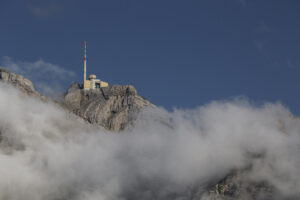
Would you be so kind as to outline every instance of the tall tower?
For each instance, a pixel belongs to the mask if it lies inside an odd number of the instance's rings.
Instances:
[[[83,88],[85,89],[89,87],[87,87],[86,72],[86,42],[84,42],[84,71],[83,84]]]

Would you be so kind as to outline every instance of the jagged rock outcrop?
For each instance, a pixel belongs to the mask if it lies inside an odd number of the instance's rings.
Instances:
[[[64,102],[66,107],[77,115],[83,118],[89,122],[93,124],[97,124],[109,130],[118,131],[122,130],[130,126],[137,113],[143,108],[147,106],[155,106],[147,100],[139,96],[138,96],[137,92],[133,86],[125,85],[127,86],[115,85],[95,90],[82,90],[79,84],[72,84],[65,95]]]
[[[252,180],[250,180],[247,174],[247,170],[235,170],[222,179],[216,184],[209,188],[206,196],[200,200],[235,200],[239,199],[248,200],[262,200],[285,199],[283,198],[279,198],[279,194],[272,185],[266,182],[260,181],[256,182]]]
[[[138,96],[137,92],[133,86],[126,85],[128,86],[115,85],[97,90],[82,90],[79,84],[72,84],[65,95],[63,104],[56,102],[92,124],[97,124],[109,130],[118,131],[122,130],[130,126],[137,113],[146,106],[155,106],[142,97]],[[35,89],[31,81],[18,74],[12,73],[4,68],[0,68],[0,80],[15,87],[24,93],[30,96],[36,97],[47,102],[47,98],[39,94]]]
[[[4,68],[0,68],[0,81],[4,82],[13,86],[17,88],[24,93],[30,96],[38,97],[39,98],[44,101],[46,100],[46,98],[38,93],[34,88],[34,87],[31,81],[18,74],[12,73],[8,71],[8,70]]]

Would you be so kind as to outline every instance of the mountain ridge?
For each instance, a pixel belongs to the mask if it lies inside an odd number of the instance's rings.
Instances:
[[[149,101],[143,98],[138,95],[136,90],[133,86],[127,85],[124,86],[118,85],[91,90],[87,90],[81,89],[80,84],[75,83],[70,86],[65,95],[64,100],[64,105],[71,111],[77,115],[81,117],[87,121],[93,124],[97,124],[109,130],[116,131],[118,132],[127,128],[130,127],[138,112],[145,107],[149,106],[154,107]]]
[[[138,114],[143,108],[150,107],[156,108],[151,102],[139,96],[136,90],[133,86],[127,85],[123,86],[119,85],[115,85],[97,90],[82,90],[79,83],[73,83],[68,89],[64,96],[64,101],[58,104],[67,111],[73,113],[91,124],[95,124],[114,132],[119,132],[127,129],[131,127]],[[259,183],[251,182],[245,175],[248,171],[240,169],[235,169],[233,172],[219,180],[214,181],[208,189],[206,195],[201,195],[201,200],[227,200],[246,199],[250,200],[259,199],[272,199],[273,197],[274,188],[266,183]],[[24,93],[44,101],[48,101],[48,99],[37,92],[34,87],[31,81],[18,74],[12,73],[5,69],[0,68],[0,80],[15,87]],[[184,198],[187,199],[195,199],[193,198]]]

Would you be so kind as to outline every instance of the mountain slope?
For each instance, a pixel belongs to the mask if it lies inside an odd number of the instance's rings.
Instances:
[[[118,132],[131,127],[133,121],[137,118],[137,114],[145,107],[156,107],[152,104],[138,95],[133,86],[124,86],[116,85],[98,90],[93,90],[85,91],[81,89],[79,84],[72,84],[65,95],[64,103],[59,104],[55,104],[57,107],[62,106],[74,117],[73,113],[91,124],[99,125],[108,130]],[[252,176],[255,171],[250,164],[267,162],[263,151],[254,150],[255,154],[243,155],[248,164],[243,167],[236,168],[231,167],[231,172],[226,171],[222,176],[208,180],[206,185],[187,185],[186,188],[181,188],[182,191],[168,191],[163,195],[171,197],[166,199],[205,200],[234,200],[241,199],[246,200],[287,199],[279,195],[272,183],[268,183],[263,180],[253,179]],[[27,95],[32,96],[44,101],[48,100],[39,94],[35,89],[31,81],[17,74],[11,73],[4,69],[0,69],[0,79],[1,81],[12,85]],[[54,115],[50,117],[55,123],[49,123],[49,120],[40,120],[39,123],[45,123],[47,127],[44,132],[38,131],[50,138],[49,129],[54,127],[56,134],[64,136],[67,129],[73,134],[73,129],[80,132],[80,126],[76,127],[77,122],[71,119],[69,122],[62,122],[62,115],[59,127],[63,130],[57,133],[56,126],[58,116]],[[154,194],[162,190],[157,186],[155,181],[163,186],[168,187],[159,178],[151,176],[145,179],[143,178],[136,183],[138,188],[142,191],[147,190],[152,188]],[[169,132],[172,136],[177,133],[174,127],[165,118],[158,118],[159,126],[163,124],[163,130],[158,141],[145,143],[150,146],[155,144],[155,142],[161,143],[165,136],[165,132]],[[285,121],[274,120],[274,131],[277,131],[285,137],[288,131],[286,129],[287,125]],[[152,159],[156,159],[164,152],[159,149],[155,149],[160,153],[154,154],[145,154],[147,163],[151,165]],[[188,127],[184,127],[181,142],[186,142],[185,137],[189,137]],[[139,199],[131,189],[132,185],[130,185],[128,199]],[[133,145],[138,145],[148,139],[154,139],[148,136],[146,140],[143,134],[142,139],[135,141]],[[166,153],[174,152],[179,144],[175,142],[170,144],[167,142],[170,147],[176,146]],[[191,153],[197,158],[199,151],[193,152],[189,152],[185,157],[189,157]],[[227,124],[219,132],[223,133],[226,126],[234,126],[236,122]],[[121,160],[129,154],[125,151],[119,164],[123,165],[124,160]],[[8,131],[0,127],[0,142],[2,138],[1,134]],[[147,146],[143,146],[137,149],[142,152],[147,148]],[[30,134],[38,124],[34,123],[33,128],[28,129]],[[226,152],[230,149],[227,145],[222,151]],[[178,146],[184,153],[185,146]],[[286,181],[286,177],[284,176],[278,180]],[[175,158],[182,156],[179,151]],[[201,129],[192,131],[196,131],[197,137]],[[174,165],[184,165],[184,163],[174,163]],[[25,123],[27,124],[33,121],[26,121],[28,117],[26,117]],[[17,116],[22,116],[23,112],[19,112]],[[226,117],[221,117],[221,121],[226,120]],[[166,160],[160,160],[159,163],[163,163]],[[141,182],[145,184],[139,188]],[[70,126],[63,124],[64,123],[70,123]],[[288,199],[297,199],[290,196]],[[35,108],[36,104],[29,108]],[[205,137],[201,138],[205,143]],[[8,139],[8,145],[12,145]],[[106,150],[107,146],[100,151]],[[193,166],[196,164],[191,160]],[[142,126],[142,133],[145,128]],[[129,138],[130,141],[136,138]],[[230,145],[235,144],[230,141]],[[221,163],[219,167],[224,167]],[[243,131],[239,129],[238,133]],[[126,134],[125,137],[131,137]],[[151,182],[154,178],[154,184]],[[273,164],[273,160],[269,163]],[[38,109],[37,113],[41,112]],[[140,137],[136,134],[135,137]],[[170,156],[165,156],[164,159]],[[168,180],[164,180],[168,183]],[[145,199],[151,199],[150,197]]]
[[[102,88],[98,90],[81,90],[79,84],[72,84],[65,95],[64,103],[66,107],[77,115],[81,117],[89,122],[93,124],[97,124],[109,130],[118,131],[122,130],[129,127],[131,123],[135,118],[137,113],[143,108],[147,106],[155,106],[147,100],[139,96],[138,96],[137,92],[133,86],[125,85],[127,86],[115,85],[108,87]]]
[[[21,75],[9,72],[8,70],[4,68],[0,68],[0,80],[5,83],[9,84],[15,87],[24,93],[30,96],[33,96],[45,101],[46,99],[45,97],[41,95],[35,90],[33,85],[31,81],[25,78]]]

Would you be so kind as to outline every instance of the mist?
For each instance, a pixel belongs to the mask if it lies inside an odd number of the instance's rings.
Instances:
[[[1,134],[0,153],[0,199],[27,200],[56,200],[61,199],[116,200],[181,199],[191,199],[187,193],[192,187],[199,199],[204,198],[209,186],[214,184],[235,169],[247,169],[246,178],[257,182],[263,181],[273,186],[283,198],[300,197],[300,159],[299,155],[300,135],[300,119],[292,115],[290,111],[279,103],[266,103],[260,106],[253,105],[245,99],[237,99],[229,101],[217,101],[189,110],[176,110],[169,112],[162,108],[146,108],[138,116],[132,128],[119,133],[109,132],[99,127],[88,124],[79,118],[61,109],[57,104],[47,103],[25,96],[10,86],[0,83],[0,130]]]
[[[8,71],[19,74],[30,79],[33,83],[39,93],[48,97],[59,100],[66,89],[65,86],[70,84],[76,75],[73,71],[67,70],[59,66],[59,65],[44,61],[42,58],[32,62],[24,61],[17,60],[8,56],[0,57],[0,66],[4,66]],[[36,7],[33,6],[32,9],[39,11],[44,10],[38,6]]]

